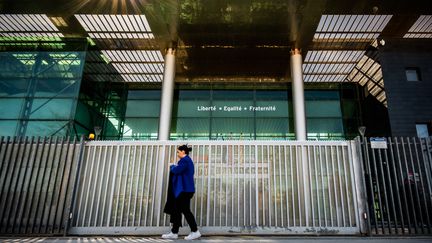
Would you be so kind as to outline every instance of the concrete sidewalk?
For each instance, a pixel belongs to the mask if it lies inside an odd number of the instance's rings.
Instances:
[[[432,242],[432,237],[377,237],[299,237],[289,237],[267,236],[238,236],[232,237],[213,236],[209,237],[203,237],[199,239],[191,242],[195,242],[222,243],[227,242],[241,242],[256,243],[260,242],[269,243],[279,243],[283,242],[296,243],[347,243],[345,242],[354,243],[421,243]],[[166,240],[159,237],[138,237],[132,236],[130,237],[19,237],[15,238],[11,237],[0,237],[0,242],[10,243],[15,242],[48,242],[52,243],[56,242],[63,243],[69,242],[96,243],[103,243],[107,242],[111,243],[116,242],[190,242],[183,239],[183,236],[177,240]]]

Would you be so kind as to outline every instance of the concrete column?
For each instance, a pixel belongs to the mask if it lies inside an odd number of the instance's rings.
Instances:
[[[169,140],[172,110],[173,102],[174,80],[175,74],[175,51],[173,48],[169,48],[165,56],[164,69],[164,76],[162,84],[161,104],[160,109],[160,115],[158,136],[158,140]]]
[[[306,124],[305,109],[304,88],[302,72],[302,60],[301,51],[298,49],[293,49],[291,52],[290,62],[292,82],[293,105],[294,111],[294,119],[296,140],[303,141],[307,140]]]
[[[307,137],[306,127],[305,106],[304,91],[304,87],[302,71],[302,60],[301,51],[298,49],[292,49],[291,54],[290,62],[291,68],[292,86],[293,100],[294,116],[295,130],[296,140],[301,141],[306,141]],[[303,145],[301,145],[301,166],[302,174],[300,175],[300,179],[303,183],[303,189],[299,193],[301,194],[302,202],[305,207],[305,213],[306,227],[311,226],[311,191],[309,179],[309,172],[307,148]]]

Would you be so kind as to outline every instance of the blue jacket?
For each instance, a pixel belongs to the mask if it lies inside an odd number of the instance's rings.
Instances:
[[[178,165],[171,165],[170,170],[174,175],[173,175],[172,179],[174,195],[177,199],[181,192],[195,192],[194,179],[194,165],[192,160],[187,154],[186,156],[179,160],[177,164]]]

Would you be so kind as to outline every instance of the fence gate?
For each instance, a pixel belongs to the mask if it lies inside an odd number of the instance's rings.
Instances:
[[[432,147],[431,138],[388,138],[383,142],[387,146],[382,146],[373,139],[361,139],[361,148],[364,165],[364,171],[366,186],[367,187],[370,229],[373,234],[432,234],[432,183],[431,171],[432,151]]]
[[[192,201],[192,208],[201,231],[210,234],[360,234],[360,210],[362,203],[358,193],[362,184],[359,163],[355,157],[357,147],[351,142],[291,142],[279,141],[275,142],[251,141],[188,141],[193,148],[191,156],[195,164],[196,193]],[[160,234],[169,230],[169,218],[162,212],[166,198],[168,175],[168,164],[177,161],[176,148],[182,142],[125,142],[92,141],[86,144],[80,171],[69,234]],[[184,227],[180,231],[187,232],[188,228]]]

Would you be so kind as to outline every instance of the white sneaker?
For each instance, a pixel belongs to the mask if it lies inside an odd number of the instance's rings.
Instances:
[[[171,232],[164,234],[162,236],[163,239],[176,239],[178,238],[178,234],[175,234]]]
[[[196,232],[192,232],[187,236],[183,239],[187,240],[192,240],[197,239],[201,237],[201,233],[197,230]]]

